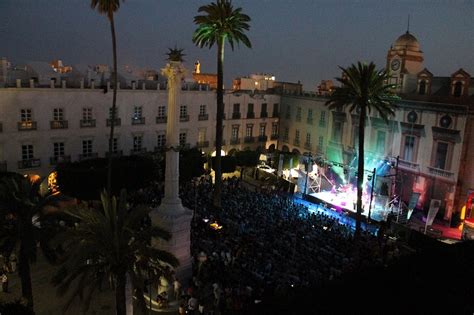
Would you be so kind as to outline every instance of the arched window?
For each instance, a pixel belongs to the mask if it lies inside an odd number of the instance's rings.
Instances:
[[[461,81],[457,81],[454,85],[454,89],[453,94],[454,97],[460,97],[462,93],[462,83]]]
[[[426,80],[421,80],[419,84],[419,95],[425,95],[426,93]]]

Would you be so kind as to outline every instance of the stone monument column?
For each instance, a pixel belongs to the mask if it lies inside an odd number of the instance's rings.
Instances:
[[[179,259],[180,265],[176,270],[176,275],[180,282],[184,284],[192,276],[192,261],[190,253],[190,225],[192,217],[192,211],[183,206],[179,197],[179,108],[180,104],[179,100],[181,91],[181,81],[186,72],[180,59],[174,62],[170,55],[170,60],[166,66],[160,72],[167,77],[168,87],[167,124],[166,133],[166,159],[165,182],[165,193],[163,198],[159,207],[151,212],[152,224],[162,227],[171,233],[172,237],[168,242],[158,240],[154,240],[154,245],[173,254]]]

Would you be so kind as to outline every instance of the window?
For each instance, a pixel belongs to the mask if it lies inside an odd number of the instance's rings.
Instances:
[[[405,138],[405,140],[403,148],[403,160],[407,161],[414,162],[415,158],[415,147],[416,139],[415,137],[410,135],[406,135]]]
[[[248,137],[252,137],[253,131],[253,126],[252,124],[248,124],[246,127],[246,135],[244,136]]]
[[[165,118],[166,116],[166,106],[158,106],[158,116],[156,117],[161,118]]]
[[[239,133],[239,126],[237,125],[233,126],[232,125],[231,135],[231,139],[235,141],[236,140],[238,139]]]
[[[234,103],[233,106],[233,113],[240,113],[240,104],[238,103]]]
[[[22,145],[22,160],[30,160],[34,158],[34,152],[33,145],[29,144],[25,144],[27,145]]]
[[[261,115],[259,116],[263,117],[267,117],[268,116],[267,113],[267,103],[262,103],[261,108]]]
[[[142,106],[135,106],[134,109],[133,113],[133,117],[131,117],[135,120],[140,120],[142,117]]]
[[[320,127],[325,127],[326,123],[326,111],[321,111],[320,119],[319,124]]]
[[[300,130],[296,129],[295,134],[295,141],[299,142],[300,138]]]
[[[447,161],[449,144],[446,142],[437,142],[435,154],[434,167],[440,169],[447,169]]]
[[[254,113],[254,105],[253,103],[249,103],[248,106],[248,113]]]
[[[426,80],[421,80],[419,84],[419,95],[425,95],[426,93]]]
[[[165,146],[166,144],[166,135],[163,133],[157,135],[157,147],[161,148]]]
[[[323,136],[319,136],[318,140],[318,144],[319,150],[322,150],[324,143],[324,138]]]
[[[278,103],[274,103],[273,106],[273,110],[272,115],[273,117],[277,117],[278,115],[279,108],[279,104]]]
[[[186,118],[187,116],[187,105],[181,105],[180,108],[180,118]]]
[[[456,97],[460,97],[462,93],[462,86],[463,86],[462,82],[458,81],[454,84],[453,96]]]
[[[62,121],[64,120],[63,109],[61,108],[54,108],[53,111],[53,120],[56,121]]]
[[[92,148],[93,144],[92,140],[83,140],[82,143],[82,153],[84,157],[87,157],[92,156]]]
[[[134,135],[133,138],[133,151],[138,152],[142,150],[143,136],[141,135]]]
[[[284,134],[284,140],[288,140],[289,138],[289,128],[287,127],[285,127]]]
[[[265,132],[266,126],[267,125],[264,124],[260,125],[259,132],[259,136],[265,136]]]
[[[311,135],[310,133],[306,133],[306,144],[309,145],[311,144]]]
[[[297,107],[296,117],[296,121],[299,122],[301,121],[301,111],[302,111],[301,107]]]
[[[199,115],[202,116],[206,115],[206,105],[200,105],[199,111]]]
[[[312,124],[313,120],[313,113],[312,109],[308,109],[307,119],[307,123],[310,124]]]
[[[21,121],[24,122],[31,122],[32,120],[32,110],[30,109],[21,109]]]
[[[342,143],[343,127],[343,122],[339,121],[334,121],[333,127],[332,140],[337,143]],[[357,136],[359,135],[356,132]]]
[[[377,131],[376,146],[376,151],[383,154],[385,152],[385,148],[386,132],[384,131],[379,130]]]
[[[206,140],[206,130],[205,128],[201,128],[200,130],[199,128],[198,135],[198,142],[201,143],[205,142]]]
[[[86,107],[82,109],[82,117],[84,121],[89,121],[93,120],[93,109],[90,107]]]
[[[179,145],[182,146],[186,146],[187,142],[187,136],[186,132],[181,132],[179,135]]]
[[[291,108],[288,104],[286,107],[286,113],[285,117],[286,119],[290,119],[291,117]]]
[[[278,125],[277,123],[273,123],[272,126],[272,136],[277,136],[278,134]]]
[[[53,144],[53,156],[56,158],[64,156],[65,149],[64,142],[56,142],[54,143]]]

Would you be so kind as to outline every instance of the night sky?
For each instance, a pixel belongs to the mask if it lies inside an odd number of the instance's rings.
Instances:
[[[240,6],[252,18],[251,29],[248,34],[253,44],[253,49],[238,48],[233,52],[227,47],[225,63],[225,80],[227,87],[233,77],[255,73],[273,73],[280,81],[303,82],[305,90],[314,90],[321,79],[331,79],[340,74],[337,65],[346,66],[357,61],[373,61],[380,67],[385,66],[385,57],[390,46],[407,28],[407,16],[411,15],[410,31],[419,41],[425,57],[425,65],[435,76],[448,76],[461,67],[474,76],[474,1],[407,0],[403,1],[387,0],[320,0],[234,0],[234,6]],[[107,19],[90,8],[90,0],[0,0],[0,56],[6,57],[14,63],[21,63],[30,60],[48,61],[61,58],[65,64],[86,64],[111,63],[111,51],[110,28]],[[187,65],[192,70],[195,59],[201,60],[201,72],[216,72],[216,49],[200,49],[194,46],[191,40],[195,27],[193,20],[199,6],[210,2],[198,0],[127,0],[122,5],[116,16],[119,64],[127,64],[139,67],[158,68],[163,67],[167,48],[176,45],[185,49]]]

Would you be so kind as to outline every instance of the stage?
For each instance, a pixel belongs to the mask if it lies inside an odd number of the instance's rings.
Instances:
[[[321,204],[339,213],[344,213],[355,217],[356,211],[356,194],[355,190],[350,190],[346,191],[323,191],[306,195],[305,199],[316,204]],[[389,209],[385,207],[388,199],[387,197],[378,196],[374,197],[373,196],[370,218],[375,221],[385,221],[387,216],[390,211]],[[368,217],[369,211],[370,197],[363,196],[363,216]]]

